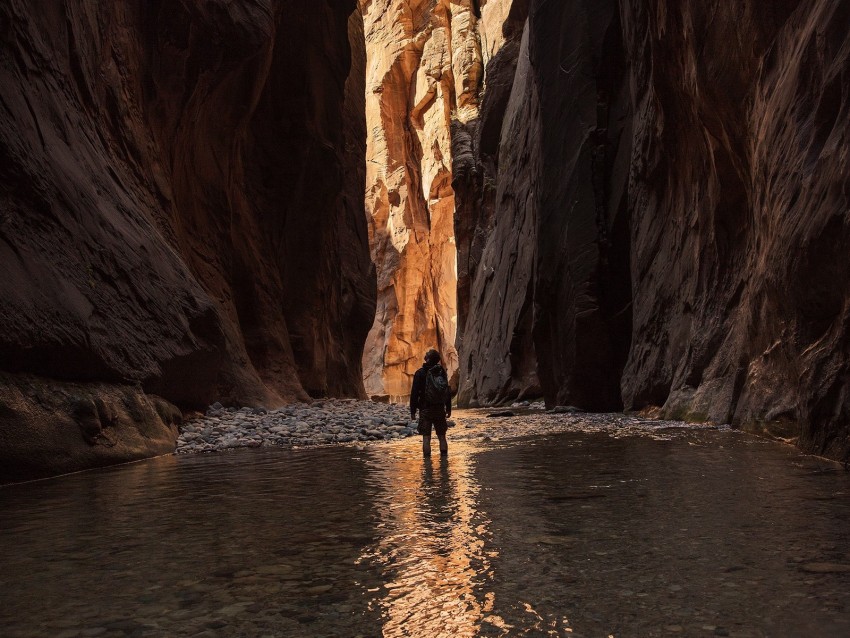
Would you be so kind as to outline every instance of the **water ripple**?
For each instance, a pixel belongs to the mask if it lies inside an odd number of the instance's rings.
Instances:
[[[850,635],[848,592],[850,584],[850,478],[835,465],[798,454],[790,448],[724,431],[682,428],[664,431],[595,423],[587,430],[490,442],[455,436],[448,459],[423,460],[415,441],[357,449],[333,448],[293,451],[252,449],[215,456],[172,457],[0,489],[0,636],[44,636],[376,636],[827,636]]]

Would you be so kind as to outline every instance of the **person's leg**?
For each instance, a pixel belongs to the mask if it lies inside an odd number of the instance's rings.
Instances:
[[[431,456],[431,436],[426,434],[423,438],[423,456]]]
[[[447,455],[447,443],[446,432],[442,433],[438,433],[439,447],[441,456]]]

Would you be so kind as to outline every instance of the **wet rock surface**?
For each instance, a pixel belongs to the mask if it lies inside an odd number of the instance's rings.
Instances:
[[[211,406],[204,417],[188,421],[180,426],[176,454],[219,452],[241,448],[272,447],[294,448],[319,445],[377,443],[407,438],[416,434],[416,421],[409,420],[409,406],[343,399],[329,399],[306,403],[293,404],[276,410],[257,408],[226,408],[217,403]],[[542,403],[517,403],[513,409],[495,412],[481,409],[455,411],[449,421],[449,442],[475,440],[494,441],[565,432],[607,432],[613,436],[651,435],[667,429],[710,428],[730,429],[728,425],[693,426],[682,422],[618,413],[585,413],[571,406],[559,406],[551,410],[545,410]]]
[[[161,397],[140,392],[137,387],[117,384],[56,382],[32,375],[0,372],[0,484],[34,479],[96,467],[172,453],[182,415],[178,408]]]

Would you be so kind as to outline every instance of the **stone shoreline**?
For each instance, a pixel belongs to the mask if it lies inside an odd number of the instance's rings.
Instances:
[[[273,410],[258,408],[224,408],[219,404],[212,405],[203,418],[186,422],[180,429],[176,450],[177,454],[219,451],[245,447],[294,447],[363,441],[377,441],[401,439],[415,434],[416,423],[409,420],[409,409],[406,405],[377,403],[352,399],[325,399],[307,403],[292,404]]]
[[[346,443],[393,441],[416,435],[416,422],[409,419],[409,407],[403,404],[389,404],[351,399],[323,399],[308,403],[298,403],[271,410],[260,408],[225,408],[218,404],[211,406],[204,417],[188,421],[181,426],[176,449],[177,454],[215,452],[248,447],[278,447],[289,448]],[[658,431],[673,428],[729,428],[725,426],[702,425],[652,419],[619,413],[585,413],[572,408],[559,407],[545,412],[541,404],[514,404],[516,412],[493,409],[460,410],[457,421],[449,420],[450,427],[461,426],[450,430],[450,438],[456,440],[494,440],[534,434],[549,434],[568,431],[607,432],[613,436],[647,435],[656,437],[668,435]]]

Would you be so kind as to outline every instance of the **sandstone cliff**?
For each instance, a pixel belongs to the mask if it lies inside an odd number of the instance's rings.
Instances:
[[[475,405],[480,401],[488,403],[539,396],[540,390],[532,332],[533,272],[536,255],[537,219],[536,198],[540,139],[539,98],[528,56],[528,38],[521,35],[526,12],[515,3],[513,13],[505,10],[511,3],[489,3],[483,8],[482,41],[489,43],[485,82],[485,95],[478,118],[453,124],[454,184],[457,196],[456,228],[458,251],[458,285],[460,366],[458,404]],[[488,10],[504,20],[505,29],[496,30],[488,16]]]
[[[623,2],[625,37],[633,63],[635,135],[630,194],[633,224],[634,306],[633,344],[622,383],[626,405],[663,404],[668,414],[717,420],[798,438],[803,448],[836,456],[848,449],[850,322],[850,280],[845,255],[850,245],[850,164],[848,160],[848,70],[850,66],[850,1],[820,1],[687,5],[672,11],[649,10],[637,2]]]
[[[427,348],[438,347],[450,374],[457,368],[456,340],[456,253],[453,224],[455,203],[451,180],[451,117],[467,119],[476,115],[481,70],[481,55],[472,0],[362,0],[367,49],[366,112],[368,124],[366,199],[372,255],[378,274],[378,301],[374,324],[366,342],[363,364],[368,395],[396,397],[408,395],[412,378]]]
[[[0,270],[0,367],[3,371],[0,452],[4,476],[16,475],[8,457],[25,458],[29,444],[59,446],[64,461],[26,467],[27,474],[68,470],[121,458],[115,438],[86,436],[87,420],[135,422],[145,433],[122,458],[168,451],[171,426],[153,409],[128,409],[151,393],[188,408],[214,401],[269,404],[314,395],[363,395],[359,355],[374,313],[374,276],[369,258],[363,206],[364,144],[362,23],[350,19],[355,1],[300,3],[282,0],[187,2],[29,3],[13,0],[0,6],[0,156]],[[77,396],[63,403],[38,404],[43,383],[53,383],[57,393]],[[70,415],[69,419],[43,419],[44,411]],[[355,41],[353,65],[348,37]]]
[[[727,422],[796,439],[804,448],[836,456],[848,450],[850,324],[845,253],[848,247],[848,28],[850,1],[701,2],[572,1],[559,3],[531,0],[520,51],[514,36],[489,56],[480,118],[455,128],[454,147],[458,221],[461,397],[464,402],[499,402],[534,392],[536,375],[548,403],[573,403],[591,409],[662,407],[667,415]]]
[[[461,318],[461,403],[500,402],[544,393],[551,402],[580,404],[589,409],[620,408],[619,376],[628,350],[629,308],[629,224],[624,195],[629,155],[623,132],[627,98],[617,2],[584,3],[574,2],[534,6],[520,45],[517,36],[528,12],[528,3],[513,3],[503,26],[506,41],[488,63],[481,117],[455,135],[456,155],[467,158],[455,168],[455,187],[459,194],[458,221],[460,307],[466,311]],[[462,149],[468,137],[470,149],[464,156]]]

